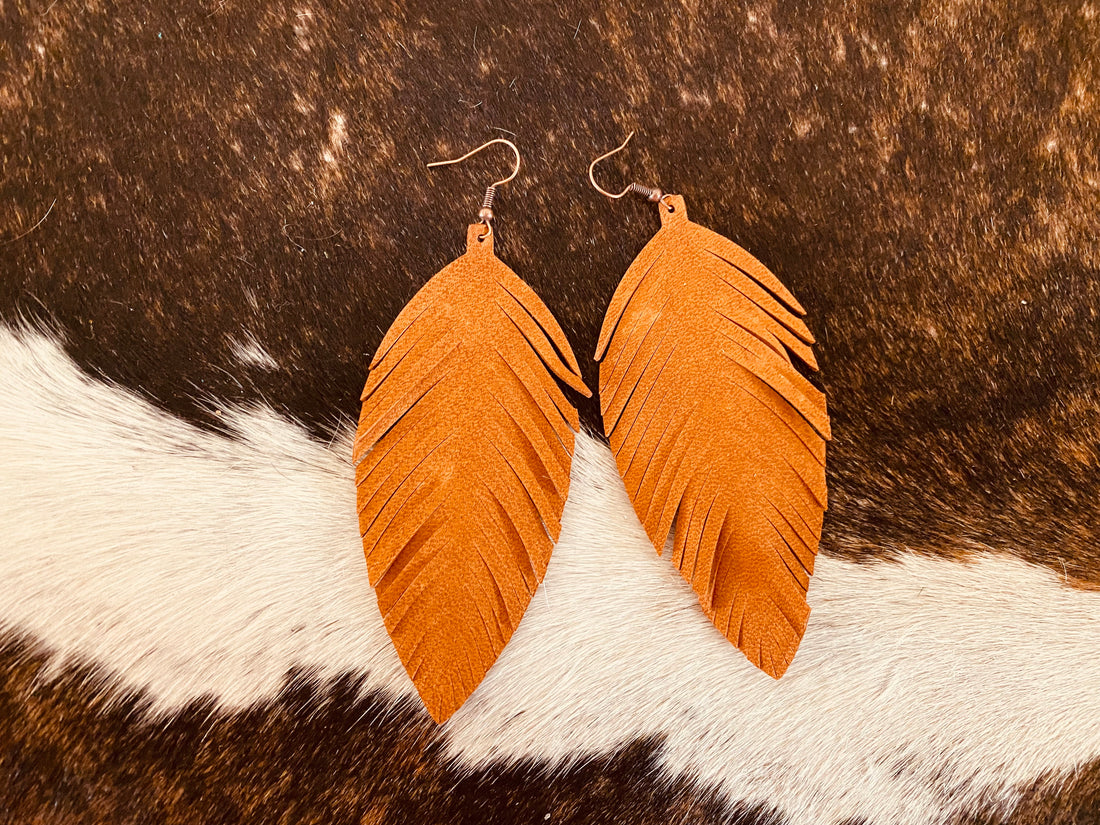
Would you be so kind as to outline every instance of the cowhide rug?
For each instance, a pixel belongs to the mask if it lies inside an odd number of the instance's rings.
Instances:
[[[1100,817],[1100,4],[1085,2],[553,3],[201,0],[196,3],[0,0],[0,821],[16,823],[989,823],[1085,823]],[[595,387],[595,336],[617,280],[659,224],[651,204],[604,200],[586,182],[587,163],[634,129],[635,141],[602,170],[607,186],[636,180],[686,195],[693,219],[739,242],[770,266],[808,309],[834,425],[828,468],[831,496],[805,640],[786,677],[773,682],[717,634],[672,566],[653,552],[631,508],[600,430],[597,399],[585,402],[562,534],[544,581],[511,644],[466,706],[441,728],[428,719],[390,645],[369,587],[356,524],[349,440],[369,359],[398,311],[430,276],[459,253],[485,184],[509,167],[506,152],[487,151],[460,167],[424,169],[493,137],[512,137],[524,155],[521,175],[497,196],[497,252],[553,309]]]

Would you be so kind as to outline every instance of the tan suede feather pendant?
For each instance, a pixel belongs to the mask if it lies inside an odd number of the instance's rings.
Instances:
[[[587,395],[574,355],[562,331],[537,295],[493,254],[493,234],[485,223],[469,226],[466,253],[435,275],[404,308],[383,340],[371,364],[354,447],[359,521],[370,579],[389,634],[428,711],[439,723],[450,717],[474,690],[509,640],[545,573],[568,491],[577,415],[552,376]]]
[[[787,670],[805,630],[809,611],[806,599],[826,507],[825,442],[831,435],[824,396],[792,366],[791,353],[816,370],[811,334],[799,317],[805,311],[771,272],[738,245],[688,219],[683,198],[633,185],[633,189],[658,202],[662,226],[629,268],[612,299],[600,335],[595,359],[601,360],[599,385],[604,427],[633,506],[659,553],[674,525],[673,561],[694,589],[707,616],[755,665],[777,679]]]

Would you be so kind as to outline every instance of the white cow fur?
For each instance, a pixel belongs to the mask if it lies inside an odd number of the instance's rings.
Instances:
[[[544,583],[515,636],[483,684],[446,727],[451,752],[471,765],[519,757],[565,760],[613,748],[640,736],[663,736],[666,768],[718,787],[732,800],[771,805],[795,824],[863,817],[874,823],[931,823],[979,805],[1010,809],[1022,784],[1100,756],[1100,595],[1067,587],[1049,570],[989,554],[968,565],[914,554],[898,562],[863,565],[822,557],[809,594],[813,612],[803,645],[785,678],[777,683],[754,668],[707,623],[687,585],[647,543],[605,445],[580,435],[563,529]],[[367,674],[366,687],[408,697],[414,690],[390,647],[367,581],[356,525],[348,439],[326,446],[309,440],[301,428],[263,409],[223,411],[236,440],[200,431],[124,391],[84,376],[48,336],[0,330],[0,627],[29,635],[57,657],[94,662],[125,687],[144,688],[158,713],[208,694],[232,709],[276,694],[289,668],[306,667],[323,678],[349,671]]]

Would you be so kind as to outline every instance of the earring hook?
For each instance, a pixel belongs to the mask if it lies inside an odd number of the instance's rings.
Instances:
[[[515,155],[515,164],[510,175],[489,185],[494,188],[509,182],[515,178],[520,168],[520,154],[515,144],[509,140],[501,138],[495,138],[486,142],[458,158],[428,163],[426,166],[429,168],[459,163],[467,159],[493,144],[503,144],[508,146]]]
[[[501,138],[494,138],[461,156],[453,159],[428,163],[427,168],[442,166],[459,163],[467,159],[493,144],[503,144],[508,146],[512,151],[515,157],[515,163],[510,175],[491,184],[487,188],[478,216],[478,220],[487,227],[487,232],[478,238],[482,240],[492,234],[492,221],[494,216],[492,206],[495,196],[497,187],[512,181],[517,175],[520,167],[520,154],[515,144],[509,140]]]
[[[611,199],[619,199],[630,193],[635,193],[640,195],[648,201],[655,203],[663,203],[667,196],[658,188],[650,187],[632,182],[617,194],[608,191],[599,186],[594,177],[594,168],[600,162],[624,149],[636,132],[631,131],[620,145],[594,159],[589,166],[588,175],[591,185],[601,194]]]

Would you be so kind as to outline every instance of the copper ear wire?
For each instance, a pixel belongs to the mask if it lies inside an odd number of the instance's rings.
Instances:
[[[427,168],[460,163],[489,146],[495,144],[503,144],[508,146],[515,155],[515,163],[511,174],[506,177],[494,182],[487,187],[478,216],[478,221],[485,225],[487,231],[479,236],[479,240],[483,240],[493,234],[492,222],[494,215],[492,208],[497,188],[511,181],[517,176],[520,166],[520,153],[514,143],[506,139],[496,138],[482,144],[478,147],[455,159],[428,163]]]
[[[650,187],[634,182],[627,185],[623,190],[616,194],[608,191],[599,186],[594,177],[594,168],[600,162],[624,149],[636,132],[631,131],[623,142],[617,147],[594,159],[589,166],[588,175],[591,185],[601,194],[611,199],[619,199],[628,194],[634,193],[653,203],[662,203],[670,212],[674,209],[667,200],[668,196],[658,188]]]

